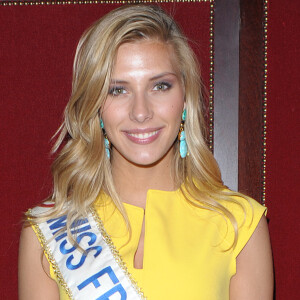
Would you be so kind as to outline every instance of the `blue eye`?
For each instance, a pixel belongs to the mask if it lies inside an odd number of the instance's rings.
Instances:
[[[171,88],[172,85],[170,83],[166,82],[161,82],[157,83],[154,87],[154,90],[157,91],[165,91]]]
[[[123,94],[126,92],[124,87],[118,86],[110,88],[109,93],[109,95],[116,96]]]

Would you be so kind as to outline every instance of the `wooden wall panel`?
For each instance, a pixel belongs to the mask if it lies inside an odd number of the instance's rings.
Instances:
[[[263,142],[262,138],[263,124],[263,75],[264,68],[263,53],[263,0],[254,0],[250,1],[244,0],[240,0],[240,14],[241,18],[240,31],[239,73],[239,134],[238,181],[239,191],[243,192],[259,201],[262,200],[262,153]]]

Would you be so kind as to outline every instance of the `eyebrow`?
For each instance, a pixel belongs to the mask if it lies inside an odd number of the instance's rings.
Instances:
[[[161,73],[150,78],[150,81],[153,81],[161,78],[165,76],[171,75],[177,77],[177,74],[173,72],[164,72],[162,73]],[[111,84],[126,84],[129,82],[125,80],[112,79],[111,82]]]
[[[149,79],[152,80],[156,80],[161,78],[162,77],[170,75],[177,77],[177,74],[173,72],[166,72],[159,74]]]

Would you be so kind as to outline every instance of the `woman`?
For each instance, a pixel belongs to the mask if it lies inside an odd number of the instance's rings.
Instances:
[[[53,195],[41,206],[29,211],[27,215],[32,227],[25,226],[21,234],[19,266],[19,285],[20,299],[123,299],[215,299],[272,299],[272,260],[267,225],[264,215],[265,209],[252,199],[229,190],[223,185],[217,164],[206,145],[203,133],[205,127],[202,114],[201,85],[196,60],[183,35],[173,20],[158,7],[143,5],[120,7],[102,18],[86,31],[79,43],[75,58],[72,95],[65,111],[65,116],[55,148],[60,151],[52,167],[54,186]]]

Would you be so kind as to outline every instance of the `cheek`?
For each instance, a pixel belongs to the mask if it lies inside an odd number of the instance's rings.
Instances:
[[[179,131],[182,118],[182,114],[184,107],[183,102],[182,105],[174,105],[168,106],[164,109],[161,109],[160,114],[161,118],[167,123],[169,128],[170,138],[176,137]]]
[[[112,132],[118,125],[124,117],[124,111],[117,106],[116,105],[108,104],[109,105],[105,105],[102,114],[102,118],[104,125],[105,129],[107,132],[108,133]]]
[[[167,105],[164,107],[160,107],[160,111],[161,115],[162,115],[171,122],[175,124],[179,123],[180,124],[182,117],[182,113],[184,109],[184,101],[181,99],[176,100],[178,101],[173,101],[176,99],[171,99],[173,100],[171,105]]]

